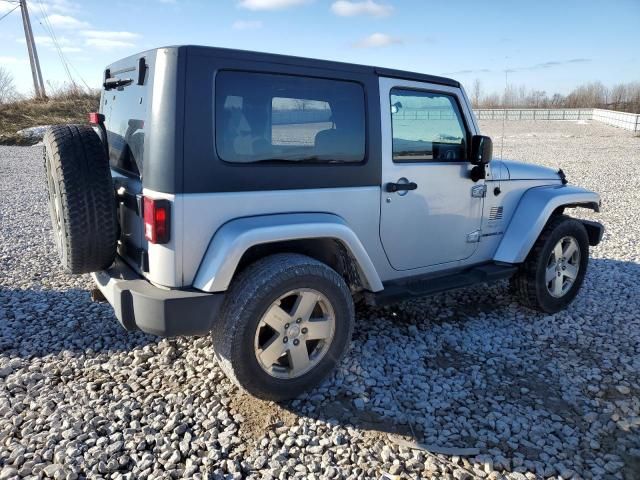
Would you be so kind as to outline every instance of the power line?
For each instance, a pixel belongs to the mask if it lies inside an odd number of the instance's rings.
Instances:
[[[36,0],[41,13],[39,20],[40,24],[51,39],[60,59],[63,67],[72,85],[76,86],[70,71],[66,60],[57,40],[57,38],[50,23],[49,23],[43,6],[40,0]]]
[[[91,88],[74,65],[70,62],[68,58],[64,53],[53,27],[49,21],[43,4],[41,0],[35,0],[40,11],[38,22],[51,40],[67,76],[73,87],[77,87],[71,68],[75,71],[77,75],[88,90],[91,90]],[[28,19],[25,21],[26,7],[26,1],[20,0],[0,0],[0,1],[16,5],[15,7],[0,17],[0,21],[6,17],[18,8],[22,6],[23,10],[23,22],[25,25],[25,32],[30,59],[32,63],[32,72],[34,76],[34,82],[37,96],[45,96],[41,75],[39,71],[39,66],[35,49],[35,43]]]
[[[0,21],[2,20],[18,8],[20,7],[20,6],[19,2],[16,6],[1,17],[0,16]],[[16,3],[14,2],[9,2],[9,0],[4,0],[7,1],[9,3]]]
[[[41,0],[36,0],[41,13],[39,20],[40,24],[51,39],[57,52],[61,62],[72,85],[75,87],[76,83],[70,69],[75,71],[82,82],[89,91],[91,89],[85,80],[69,59],[65,54],[57,38],[57,36],[46,14],[44,6]]]

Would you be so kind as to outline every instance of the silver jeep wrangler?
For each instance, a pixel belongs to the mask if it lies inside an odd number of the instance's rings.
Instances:
[[[183,46],[151,50],[119,61],[106,68],[99,112],[90,114],[90,125],[53,126],[45,136],[45,159],[52,221],[61,262],[70,273],[90,273],[124,328],[166,336],[212,334],[217,360],[231,379],[254,396],[275,400],[295,397],[330,373],[348,349],[354,321],[354,300],[381,304],[509,277],[523,305],[545,312],[558,312],[576,297],[588,267],[589,245],[598,245],[604,230],[599,223],[569,218],[564,211],[579,206],[599,211],[599,194],[568,184],[562,171],[492,158],[492,141],[481,134],[465,93],[457,81],[429,75],[325,61],[207,47]]]

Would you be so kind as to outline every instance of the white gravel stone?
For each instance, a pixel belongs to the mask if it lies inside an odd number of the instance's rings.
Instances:
[[[109,305],[89,302],[89,276],[72,277],[61,271],[51,242],[40,147],[0,147],[0,479],[17,477],[88,478],[380,478],[384,472],[414,478],[475,478],[523,480],[544,477],[631,478],[640,459],[640,280],[640,178],[636,172],[640,139],[625,131],[598,124],[578,125],[572,122],[506,122],[505,157],[562,168],[571,182],[602,193],[603,212],[580,211],[575,214],[604,222],[607,229],[603,243],[592,250],[590,267],[582,292],[567,310],[554,315],[537,314],[518,305],[504,283],[448,293],[384,308],[359,307],[352,348],[338,370],[323,385],[296,401],[281,405],[258,401],[240,394],[217,367],[209,338],[160,339],[139,333],[126,333],[118,324]],[[482,128],[493,137],[496,156],[500,151],[501,122],[483,122]],[[390,433],[414,437],[412,447],[394,440]]]

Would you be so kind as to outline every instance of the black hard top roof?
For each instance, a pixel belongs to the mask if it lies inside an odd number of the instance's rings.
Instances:
[[[191,53],[221,57],[228,57],[247,60],[309,67],[318,67],[329,69],[374,74],[380,76],[445,85],[455,87],[461,87],[459,82],[449,78],[413,72],[341,62],[260,52],[206,46],[188,45],[178,45],[158,48],[174,48],[187,50]]]

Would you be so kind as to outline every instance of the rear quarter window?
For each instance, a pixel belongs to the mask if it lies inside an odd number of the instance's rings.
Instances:
[[[216,75],[215,94],[215,143],[218,156],[227,163],[355,163],[365,161],[365,102],[363,86],[354,82],[287,75],[227,71],[221,71]]]

